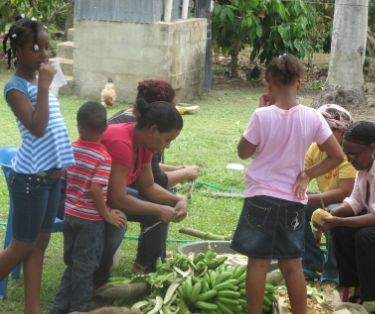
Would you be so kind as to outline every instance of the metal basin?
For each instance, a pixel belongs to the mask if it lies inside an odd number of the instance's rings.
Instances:
[[[230,248],[230,241],[198,241],[196,242],[195,242],[184,244],[178,247],[177,251],[181,254],[187,255],[190,253],[195,253],[206,252],[209,248],[209,247],[213,250],[218,254],[228,253],[230,254],[234,254],[238,253],[236,252]]]
[[[230,248],[231,241],[199,241],[195,242],[189,243],[181,245],[177,249],[178,253],[185,255],[187,255],[190,253],[205,253],[208,249],[209,247],[213,250],[218,254],[240,254]],[[277,262],[278,261],[272,260],[270,266],[270,271],[275,269],[278,267]]]

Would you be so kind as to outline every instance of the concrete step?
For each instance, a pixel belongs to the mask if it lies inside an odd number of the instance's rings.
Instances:
[[[59,88],[59,95],[70,95],[74,94],[74,83],[73,76],[65,76],[66,82],[67,80],[67,85],[65,85]]]
[[[60,64],[62,71],[64,74],[64,76],[73,76],[73,60],[71,59],[64,58],[58,57],[54,57],[56,58],[51,58],[50,61],[51,63],[56,62]]]
[[[59,43],[57,46],[57,51],[56,55],[61,58],[72,59],[73,59],[74,42],[70,41],[66,41],[66,42]]]
[[[70,28],[69,30],[68,28],[67,40],[70,41],[74,41],[74,28]]]

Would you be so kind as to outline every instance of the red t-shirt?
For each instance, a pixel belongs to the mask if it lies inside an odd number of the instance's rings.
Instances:
[[[106,147],[108,152],[112,158],[112,164],[120,164],[128,167],[129,173],[127,180],[127,185],[130,185],[134,183],[140,175],[144,164],[149,163],[152,158],[152,152],[144,146],[139,146],[138,149],[137,162],[134,164],[133,156],[133,132],[135,123],[124,123],[120,124],[115,124],[109,125],[102,137],[102,142]],[[133,167],[136,163],[136,168]]]
[[[65,213],[69,215],[89,220],[99,221],[103,219],[97,210],[96,205],[91,195],[90,187],[91,183],[96,183],[102,185],[103,196],[106,202],[107,198],[108,181],[111,167],[111,157],[107,152],[105,146],[99,143],[86,141],[80,139],[72,143],[72,145],[76,164],[67,168],[67,184],[65,206]]]

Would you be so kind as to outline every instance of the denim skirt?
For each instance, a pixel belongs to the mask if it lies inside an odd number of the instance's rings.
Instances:
[[[305,205],[300,203],[266,196],[256,196],[245,199],[243,208],[232,242],[231,246],[235,251],[253,258],[268,259],[291,259],[301,257],[304,251]]]

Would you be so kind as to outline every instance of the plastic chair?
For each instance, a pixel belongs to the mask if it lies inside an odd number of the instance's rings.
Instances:
[[[11,161],[17,152],[18,148],[13,146],[6,146],[4,147],[0,147],[0,165],[2,168],[6,181],[9,192],[9,184],[8,180],[11,169]],[[12,229],[13,209],[13,202],[11,197],[9,193],[9,196],[9,206],[8,219],[6,229],[4,244],[4,249],[9,245],[12,239],[13,235]],[[0,282],[0,301],[4,298],[6,294],[7,285],[8,281],[8,276]],[[63,221],[57,218],[56,219],[53,226],[52,232],[61,232],[63,227]],[[18,279],[20,275],[20,265],[17,265],[12,272],[12,279]]]

